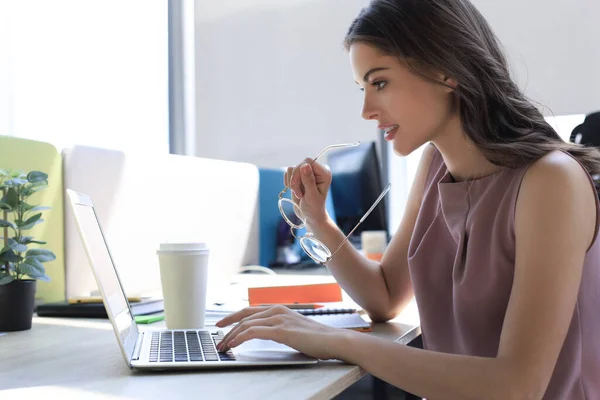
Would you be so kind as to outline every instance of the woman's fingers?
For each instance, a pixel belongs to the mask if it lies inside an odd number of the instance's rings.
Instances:
[[[310,158],[305,158],[303,161],[294,167],[288,167],[284,176],[284,181],[287,187],[291,189],[294,196],[298,199],[302,198],[304,194],[304,187],[301,181],[301,172],[300,170],[301,166],[307,163],[311,163],[314,161]]]
[[[288,167],[284,175],[284,186],[290,188],[292,192],[292,200],[297,201],[302,195],[302,189],[301,184],[302,183],[298,184],[299,180],[295,172],[296,167]]]
[[[249,319],[244,321],[239,324],[229,332],[221,341],[218,348],[219,351],[225,351],[232,347],[231,343],[232,341],[235,343],[237,336],[241,334],[254,327],[270,327],[279,326],[283,324],[285,317],[280,314],[276,315],[272,315],[264,318],[257,318]]]
[[[240,333],[233,339],[228,343],[229,348],[236,347],[245,342],[249,340],[254,339],[271,340],[279,342],[280,341],[279,337],[280,329],[276,327],[262,326],[253,326]]]
[[[293,193],[298,199],[302,198],[304,190],[302,183],[300,179],[300,172],[299,167],[295,167],[297,168],[294,168],[291,174],[290,181],[290,189],[291,187]]]
[[[284,175],[284,186],[286,187],[290,187],[290,178],[292,174],[294,167],[288,167]]]
[[[225,327],[238,322],[244,319],[252,316],[258,313],[261,313],[269,310],[274,307],[268,306],[262,306],[260,307],[248,307],[227,316],[219,321],[215,325],[218,327]]]
[[[243,324],[249,321],[257,319],[264,319],[275,315],[282,314],[290,311],[284,306],[268,306],[264,307],[252,307],[246,308],[223,319],[215,324],[218,327],[224,327],[236,322],[239,324],[226,334],[221,343],[226,343],[233,334],[243,326],[248,326]]]

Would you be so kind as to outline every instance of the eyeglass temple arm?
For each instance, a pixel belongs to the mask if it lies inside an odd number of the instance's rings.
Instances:
[[[325,153],[331,149],[335,148],[350,147],[355,147],[360,145],[360,141],[356,141],[358,142],[348,143],[330,145],[324,148],[313,160],[310,164],[314,163],[319,158]]]
[[[310,165],[311,165],[318,160],[317,159],[321,157],[322,155],[331,149],[335,148],[350,147],[355,147],[360,145],[360,141],[356,141],[358,142],[348,143],[330,145],[326,147],[311,161]],[[287,185],[279,194],[278,197],[281,199],[288,189]],[[293,173],[292,171],[292,175],[290,178],[290,182],[293,177]]]
[[[370,208],[349,233],[332,254],[329,258],[330,259],[340,250],[349,239],[352,234],[359,226],[370,214],[374,209],[380,202],[390,189],[391,187],[391,183],[388,183],[381,194]]]

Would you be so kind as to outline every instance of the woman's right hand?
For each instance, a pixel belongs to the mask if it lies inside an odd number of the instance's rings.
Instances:
[[[295,167],[289,167],[284,176],[284,184],[292,190],[292,199],[300,208],[306,217],[308,225],[319,224],[327,220],[328,216],[325,206],[327,195],[332,179],[332,174],[326,167],[307,157],[304,161]]]

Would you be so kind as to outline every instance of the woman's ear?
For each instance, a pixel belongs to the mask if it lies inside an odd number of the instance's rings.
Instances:
[[[458,84],[455,79],[451,78],[447,76],[442,76],[442,80],[447,89],[448,92],[452,92],[457,88]]]

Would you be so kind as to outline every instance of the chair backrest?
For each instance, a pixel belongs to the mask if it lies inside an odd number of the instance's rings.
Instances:
[[[209,271],[209,295],[228,283],[229,278],[238,271],[245,253],[258,196],[259,177],[257,168],[251,164],[167,154],[129,153],[83,146],[76,146],[63,151],[65,187],[91,196],[96,208],[112,254],[125,288],[129,295],[160,290],[160,277],[156,249],[161,241],[198,240],[207,242],[210,246]],[[88,295],[97,288],[72,216],[69,209],[65,223],[68,296]]]
[[[20,170],[26,173],[35,170],[48,174],[48,187],[31,196],[29,203],[35,205],[51,206],[50,210],[42,211],[42,218],[44,222],[35,226],[25,233],[29,236],[33,236],[38,240],[48,242],[41,247],[52,251],[56,256],[56,260],[43,264],[50,282],[39,281],[37,285],[36,300],[43,302],[59,301],[65,299],[65,289],[64,226],[63,201],[64,197],[62,169],[62,160],[56,148],[51,144],[43,142],[7,136],[0,136],[0,168],[6,170]],[[30,248],[41,246],[31,244]]]

